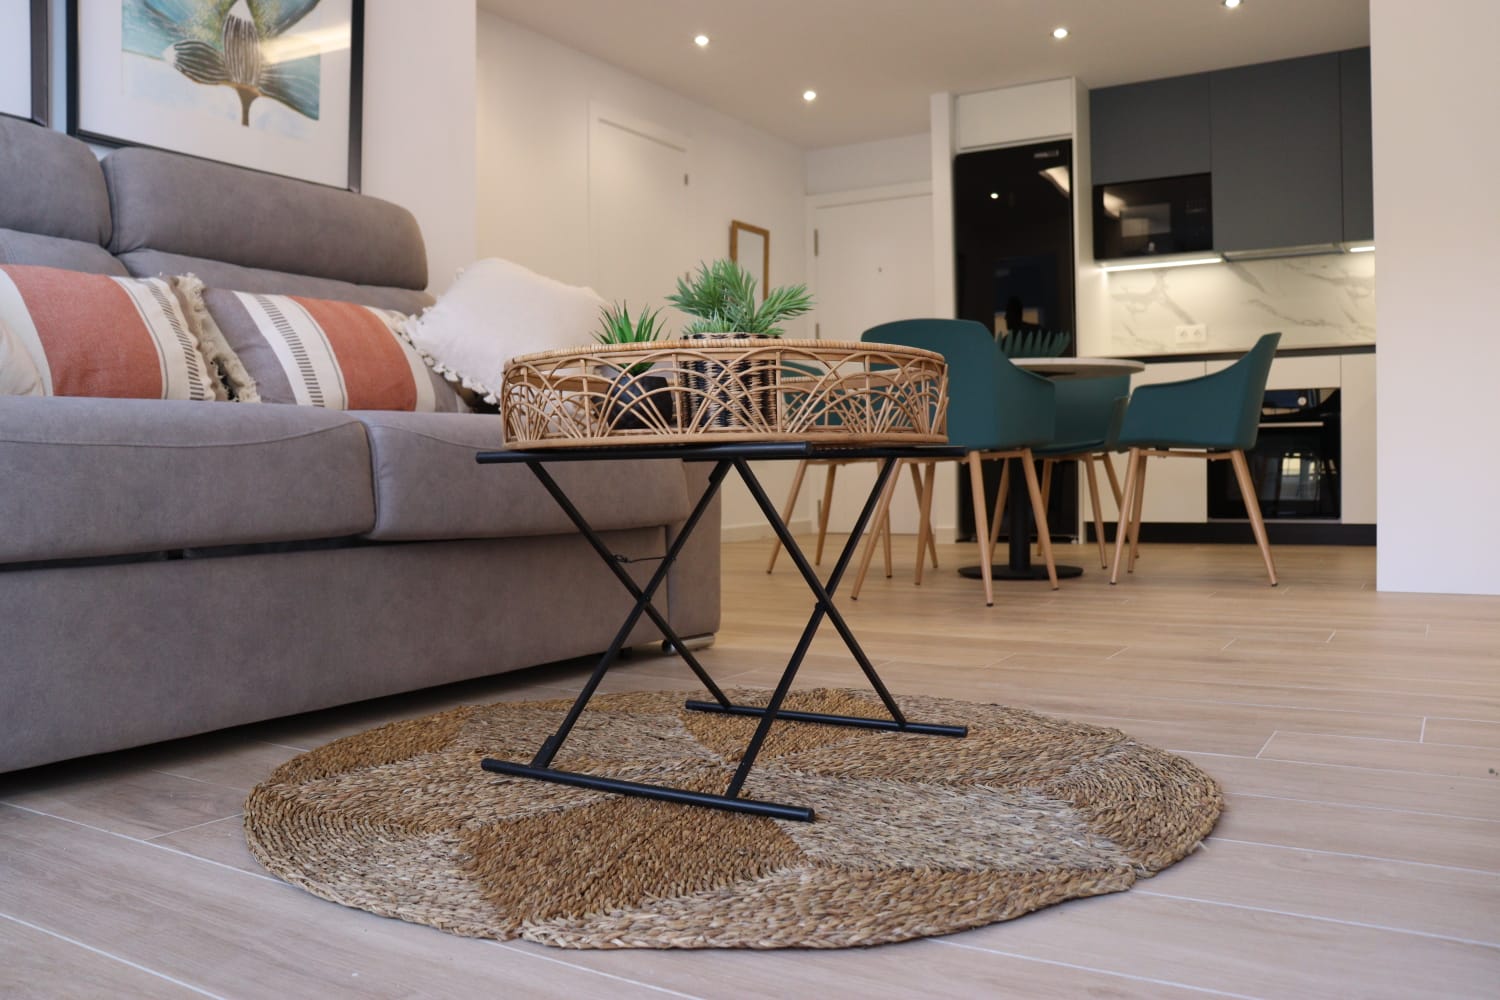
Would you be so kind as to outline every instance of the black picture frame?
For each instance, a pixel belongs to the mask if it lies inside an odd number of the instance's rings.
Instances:
[[[28,56],[29,60],[29,108],[25,110],[17,109],[9,111],[0,110],[0,116],[30,121],[43,126],[49,125],[50,103],[50,10],[48,0],[28,0],[29,32]]]
[[[30,7],[31,29],[31,120],[44,127],[49,124],[50,106],[50,0],[31,0]]]
[[[159,149],[196,158],[228,163],[246,169],[336,186],[323,181],[178,149],[123,138],[81,127],[79,74],[80,58],[80,31],[79,0],[66,0],[67,130],[69,134],[94,144],[111,147],[137,146]],[[344,188],[357,193],[361,187],[365,0],[348,0],[350,7],[350,39],[347,147],[347,176]],[[46,8],[47,0],[33,0],[33,4]]]

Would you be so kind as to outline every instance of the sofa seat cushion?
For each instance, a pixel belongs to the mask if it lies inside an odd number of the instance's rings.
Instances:
[[[375,520],[368,447],[363,427],[346,414],[319,409],[178,401],[71,398],[0,397],[0,545],[0,563],[123,555],[195,547],[310,540],[358,535],[370,530]]]
[[[492,415],[361,411],[350,414],[365,424],[369,437],[376,495],[376,520],[369,539],[397,541],[528,536],[574,532],[572,524],[529,470],[521,465],[479,465],[474,458],[479,450],[498,450],[503,444],[501,419]],[[681,462],[656,460],[558,463],[548,470],[595,529],[606,530],[670,524],[685,519],[692,507]]]

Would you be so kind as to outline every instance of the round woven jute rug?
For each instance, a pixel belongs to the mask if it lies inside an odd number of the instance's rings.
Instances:
[[[835,947],[878,944],[956,931],[1008,919],[1069,898],[1119,891],[1184,857],[1210,832],[1223,806],[1217,783],[1193,764],[1112,730],[1003,707],[921,697],[899,699],[910,719],[969,725],[966,739],[782,722],[773,727],[743,792],[749,797],[815,808],[816,822],[783,821],[496,775],[479,767],[483,756],[526,762],[562,719],[567,700],[468,706],[344,738],[286,762],[249,795],[243,820],[249,848],[270,872],[331,901],[461,934],[580,948]],[[721,793],[757,719],[686,711],[682,691],[599,696],[591,703],[553,764],[557,768]],[[873,695],[822,688],[790,696],[787,708],[846,715],[883,715]],[[738,691],[735,701],[764,704],[766,692]]]

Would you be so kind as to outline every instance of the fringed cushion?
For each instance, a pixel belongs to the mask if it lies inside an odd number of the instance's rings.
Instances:
[[[438,373],[492,404],[497,402],[505,363],[512,357],[560,348],[589,345],[598,326],[603,301],[591,288],[571,286],[506,260],[490,257],[468,266],[435,304],[405,322],[402,330]]]
[[[392,410],[426,412],[465,412],[467,408],[452,387],[431,370],[398,330],[404,318],[400,313],[352,303],[303,297],[208,289],[201,291],[205,340],[225,343],[234,361],[222,364],[231,389],[240,400],[305,405],[348,410]]]
[[[44,395],[154,399],[211,400],[228,398],[215,370],[203,353],[197,336],[169,283],[164,279],[114,277],[32,265],[0,265],[0,321],[11,330],[12,342],[24,349]],[[8,382],[22,363],[17,351],[4,381]]]

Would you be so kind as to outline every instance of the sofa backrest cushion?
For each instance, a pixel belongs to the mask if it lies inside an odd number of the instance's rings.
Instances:
[[[0,116],[0,264],[39,264],[104,274],[127,275],[127,270],[104,249],[112,230],[109,197],[98,161],[86,143],[35,124]]]
[[[268,271],[330,279],[346,283],[421,290],[428,284],[425,249],[418,223],[409,211],[386,201],[320,185],[151,149],[130,147],[114,150],[102,163],[113,213],[113,232],[108,247],[137,273],[130,256],[143,249]]]
[[[109,197],[97,158],[85,143],[35,124],[0,116],[0,227],[103,246],[109,243],[112,231]]]
[[[434,299],[424,291],[375,285],[359,285],[333,279],[254,268],[203,258],[185,256],[144,248],[123,254],[119,260],[108,258],[117,264],[123,261],[120,272],[142,276],[195,274],[207,286],[255,293],[295,295],[357,303],[378,308],[391,309],[410,315],[417,313],[433,303]]]

